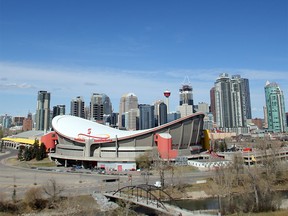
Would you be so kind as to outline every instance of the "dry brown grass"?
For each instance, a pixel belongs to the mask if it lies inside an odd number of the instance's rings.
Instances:
[[[91,215],[96,215],[97,212],[99,212],[99,208],[100,209],[98,204],[92,196],[86,195],[81,196],[69,197],[67,198],[62,200],[57,210],[67,214],[68,215],[87,215],[87,216]]]
[[[35,167],[54,167],[55,165],[55,163],[54,162],[49,160],[49,158],[46,158],[42,160],[38,161],[35,159],[34,159],[30,161],[20,161],[16,158],[10,158],[6,160],[6,162],[7,164],[13,166],[18,166],[26,168]]]
[[[272,212],[256,213],[238,213],[227,215],[230,216],[287,216],[288,214],[288,210],[280,210],[278,211]]]
[[[10,201],[6,201],[0,202],[0,216],[23,215],[27,214],[48,216],[51,215],[62,215],[60,216],[69,215],[80,215],[93,216],[100,212],[98,203],[94,199],[94,198],[88,195],[84,196],[64,197],[58,200],[58,204],[55,208],[51,208],[47,205],[48,201],[41,198],[43,194],[37,187],[33,189],[29,189],[26,193],[25,199],[16,203]],[[38,208],[37,204],[41,204],[40,208]],[[2,207],[3,204],[5,208]]]
[[[6,202],[7,200],[7,194],[3,192],[0,192],[0,202]]]
[[[47,201],[42,197],[44,197],[44,193],[41,187],[34,187],[29,189],[28,189],[25,193],[23,201],[26,205],[26,206],[32,210],[39,210],[44,209],[46,206]]]

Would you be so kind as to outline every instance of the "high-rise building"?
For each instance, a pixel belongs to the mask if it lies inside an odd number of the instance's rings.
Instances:
[[[170,112],[167,116],[167,122],[170,122],[175,120],[181,118],[181,115],[179,111],[175,112]]]
[[[85,118],[84,107],[85,103],[82,97],[81,96],[77,96],[76,98],[71,100],[70,113],[73,116],[79,116],[77,117]]]
[[[139,107],[139,129],[141,130],[143,129],[147,129],[155,127],[155,126],[154,108],[155,107],[147,104],[140,104]]]
[[[23,124],[23,131],[27,131],[32,130],[33,122],[32,118],[32,114],[30,113],[28,113],[27,118],[24,119]]]
[[[215,100],[215,116],[216,124],[221,128],[236,128],[247,127],[247,119],[251,119],[251,107],[250,98],[249,83],[248,79],[241,78],[241,75],[233,75],[231,79],[227,73],[222,73],[217,79],[214,86]]]
[[[215,113],[216,123],[219,127],[223,128],[227,127],[228,128],[233,127],[232,124],[232,120],[231,99],[231,84],[230,79],[228,74],[224,73],[218,77],[215,83]]]
[[[185,104],[181,104],[183,105],[179,106],[178,110],[179,110],[181,118],[185,117],[189,115],[193,114],[193,110],[192,105]]]
[[[54,118],[56,116],[61,115],[65,115],[65,105],[55,105],[57,106],[53,106],[53,112],[52,117]]]
[[[118,123],[118,119],[119,113],[117,113],[113,112],[111,116],[110,125],[112,127],[116,127],[116,126]]]
[[[90,106],[90,119],[94,121],[96,121],[100,123],[104,123],[104,115],[106,116],[105,119],[109,119],[107,118],[112,115],[112,105],[109,97],[105,94],[93,93],[91,97]]]
[[[244,106],[242,98],[241,79],[240,75],[233,75],[231,81],[230,79],[231,85],[231,100],[232,122],[232,128],[233,126],[240,127],[244,127],[244,125],[243,124],[247,121],[244,121],[244,116],[245,106]]]
[[[250,93],[249,80],[246,78],[241,78],[241,86],[242,100],[243,106],[244,118],[246,115],[246,119],[252,119],[252,113],[251,106]]]
[[[190,115],[194,113],[194,107],[193,96],[193,92],[192,94],[193,89],[190,83],[185,83],[187,84],[183,84],[179,90],[180,101],[179,102],[179,109],[181,117],[184,117]]]
[[[159,122],[159,107],[160,103],[161,103],[165,102],[162,100],[158,100],[154,102],[154,110],[155,122],[155,126],[159,126],[160,125]]]
[[[166,104],[163,102],[159,104],[159,114],[157,120],[158,118],[158,125],[162,125],[167,123],[168,121],[167,109],[168,109]]]
[[[13,119],[12,124],[15,126],[23,126],[23,122],[25,118],[26,117],[20,116],[14,116]]]
[[[287,129],[286,122],[285,107],[284,96],[283,91],[282,91],[277,83],[271,83],[267,80],[264,90],[265,88],[266,109],[267,109],[268,129],[269,131],[274,132],[286,132],[286,127]]]
[[[216,122],[216,117],[215,102],[215,87],[212,87],[210,91],[210,111],[213,115],[213,121]]]
[[[207,116],[206,114],[203,120],[203,129],[205,129],[212,130],[213,128],[213,124],[214,120],[213,119],[213,115],[212,113],[208,113]]]
[[[154,110],[155,122],[155,126],[159,126],[163,124],[167,123],[167,114],[168,114],[167,110],[168,108],[166,103],[162,100],[158,100],[154,102]]]
[[[186,104],[194,106],[192,105],[194,105],[193,100],[193,92],[192,94],[193,89],[191,85],[189,84],[183,84],[181,88],[179,90],[179,94],[180,98],[179,105]]]
[[[263,119],[257,118],[253,119],[252,118],[252,123],[256,125],[258,129],[262,130],[263,128]]]
[[[50,128],[50,93],[46,91],[39,91],[38,94],[37,102],[36,117],[36,130],[41,130],[48,131]]]
[[[125,112],[123,116],[125,117],[123,118],[125,123],[124,124],[125,129],[128,130],[137,130],[139,129],[138,124],[139,109],[138,108],[136,109],[130,109],[129,111]]]
[[[266,106],[263,106],[264,119],[263,128],[268,129],[268,121],[267,110]]]
[[[204,102],[200,102],[199,104],[198,102],[198,112],[203,112],[204,114],[208,114],[209,112],[209,105],[208,104]]]
[[[90,116],[90,106],[85,106],[84,109],[84,119],[91,119]],[[90,105],[90,104],[89,103],[89,105]]]
[[[131,117],[134,118],[135,111],[134,113],[133,111],[133,115],[130,115],[124,114],[130,111],[128,110],[134,109],[132,110],[138,109],[138,100],[137,96],[133,93],[129,93],[123,95],[120,100],[119,110],[119,114],[118,127],[121,128],[127,128],[127,122],[134,122],[134,120],[126,120],[125,118]],[[135,120],[136,122],[136,119]],[[134,126],[133,127],[134,129]]]
[[[3,115],[2,122],[2,127],[5,129],[7,129],[11,127],[12,123],[12,116],[8,116],[7,113],[4,117]]]

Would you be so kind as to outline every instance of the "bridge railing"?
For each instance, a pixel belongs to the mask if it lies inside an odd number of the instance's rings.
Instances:
[[[168,201],[170,205],[173,205],[180,209],[182,209],[172,197],[166,192],[160,188],[153,185],[145,184],[140,184],[142,185],[125,186],[113,192],[112,193],[113,196],[118,196],[124,198],[124,197],[130,199],[129,195],[133,197],[130,198],[136,198],[136,202],[139,202],[141,199],[141,202],[145,201],[146,203],[145,202],[146,205],[150,204],[154,204],[157,208],[161,208],[167,211],[168,211],[163,201]],[[163,200],[163,197],[165,197],[165,200]]]

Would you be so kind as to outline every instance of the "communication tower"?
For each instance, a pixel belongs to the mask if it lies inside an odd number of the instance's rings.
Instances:
[[[172,93],[168,90],[165,90],[167,91],[164,91],[164,95],[166,98],[167,112],[168,114],[169,112],[169,98],[171,94]]]

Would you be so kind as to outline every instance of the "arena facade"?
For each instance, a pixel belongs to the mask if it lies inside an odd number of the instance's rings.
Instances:
[[[172,145],[167,145],[178,151],[178,156],[190,156],[193,148],[201,146],[201,141],[203,130],[203,122],[204,114],[199,112],[188,116],[151,129],[132,131],[128,131],[120,130],[101,124],[77,117],[68,115],[55,116],[52,121],[52,126],[58,137],[54,152],[49,154],[49,157],[57,163],[66,166],[70,166],[75,164],[87,167],[92,167],[109,168],[117,170],[131,170],[136,169],[136,164],[135,160],[139,155],[157,148],[157,135],[166,133],[170,134]]]

